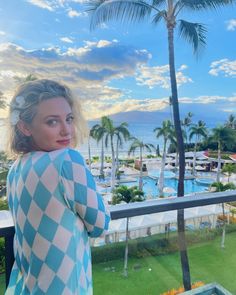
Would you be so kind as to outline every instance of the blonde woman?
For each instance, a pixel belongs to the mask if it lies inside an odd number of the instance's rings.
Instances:
[[[68,87],[54,81],[43,79],[25,83],[18,88],[10,104],[9,121],[10,125],[9,140],[9,148],[18,156],[8,173],[7,192],[9,205],[13,218],[15,227],[14,248],[15,260],[6,294],[87,294],[92,294],[91,258],[89,241],[88,237],[96,237],[101,235],[107,230],[110,218],[106,210],[101,196],[97,194],[94,180],[81,155],[74,147],[81,141],[86,132],[86,126],[78,99],[74,97]]]

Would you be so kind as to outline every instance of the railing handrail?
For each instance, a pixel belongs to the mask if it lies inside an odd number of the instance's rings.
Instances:
[[[167,211],[189,208],[193,207],[210,205],[228,202],[236,201],[236,190],[234,191],[215,193],[211,193],[192,195],[182,197],[178,198],[169,198],[161,199],[149,200],[145,202],[139,202],[127,204],[121,204],[114,206],[110,206],[111,219],[115,219],[124,218]],[[5,248],[6,270],[6,287],[8,284],[12,265],[14,261],[13,250],[13,246],[14,226],[9,226],[9,224],[5,226],[0,226],[0,237],[5,237]],[[1,210],[0,213],[1,216]]]
[[[111,219],[116,219],[136,216],[155,213],[164,212],[174,210],[183,209],[200,206],[204,206],[209,205],[222,203],[236,201],[236,190],[232,191],[214,193],[195,194],[182,197],[168,198],[161,199],[149,200],[145,202],[138,202],[126,204],[119,204],[115,206],[110,206]]]

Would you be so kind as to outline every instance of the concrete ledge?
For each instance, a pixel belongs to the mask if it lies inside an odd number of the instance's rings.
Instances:
[[[218,284],[216,283],[211,283],[206,285],[205,285],[201,287],[188,291],[180,294],[184,295],[234,295],[228,291],[224,288]]]

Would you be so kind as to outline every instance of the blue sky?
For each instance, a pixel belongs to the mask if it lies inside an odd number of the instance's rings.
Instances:
[[[136,25],[122,25],[117,22],[110,22],[93,31],[89,29],[90,17],[86,11],[85,0],[9,0],[0,2],[0,89],[9,100],[16,85],[14,76],[23,77],[31,73],[41,78],[57,79],[64,82],[73,89],[83,101],[85,115],[89,120],[98,118],[104,115],[111,115],[130,111],[130,116],[136,111],[142,112],[139,120],[144,120],[152,111],[166,111],[168,107],[168,98],[170,94],[168,67],[167,34],[164,24],[154,27],[148,20]],[[225,118],[231,113],[236,114],[236,6],[214,11],[182,15],[181,18],[191,21],[204,23],[208,28],[207,45],[197,59],[193,54],[191,46],[180,38],[176,30],[175,38],[176,67],[180,106],[184,113],[190,111],[197,115],[198,119],[205,118],[209,114],[216,113],[216,119]],[[5,112],[1,111],[0,116],[5,116]]]

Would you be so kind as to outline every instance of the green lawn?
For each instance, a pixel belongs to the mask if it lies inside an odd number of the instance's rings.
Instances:
[[[123,260],[118,260],[103,264],[93,264],[94,295],[128,295],[132,294],[141,295],[158,295],[170,289],[179,287],[182,284],[181,279],[181,270],[179,262],[179,256],[176,252],[175,254],[152,257],[147,257],[140,259],[129,259],[128,268],[129,266],[129,274],[128,278],[124,278],[122,274],[123,264]],[[231,233],[226,235],[225,249],[220,249],[220,236],[213,241],[195,245],[188,249],[191,271],[192,282],[201,280],[202,282],[208,283],[216,281],[234,294],[236,294],[236,250],[236,233]],[[4,276],[0,276],[0,294],[4,294]]]
[[[147,295],[158,295],[170,289],[179,287],[182,284],[181,279],[181,271],[178,253],[169,255],[143,258],[138,260],[134,259],[129,259],[129,275],[127,279],[122,276],[123,261],[119,260],[104,264],[97,264],[93,265],[94,295],[124,295],[128,294]],[[208,283],[216,281],[234,294],[236,294],[236,250],[236,233],[226,234],[225,250],[220,248],[220,237],[213,241],[193,246],[188,251],[190,263],[192,281],[202,281]]]

